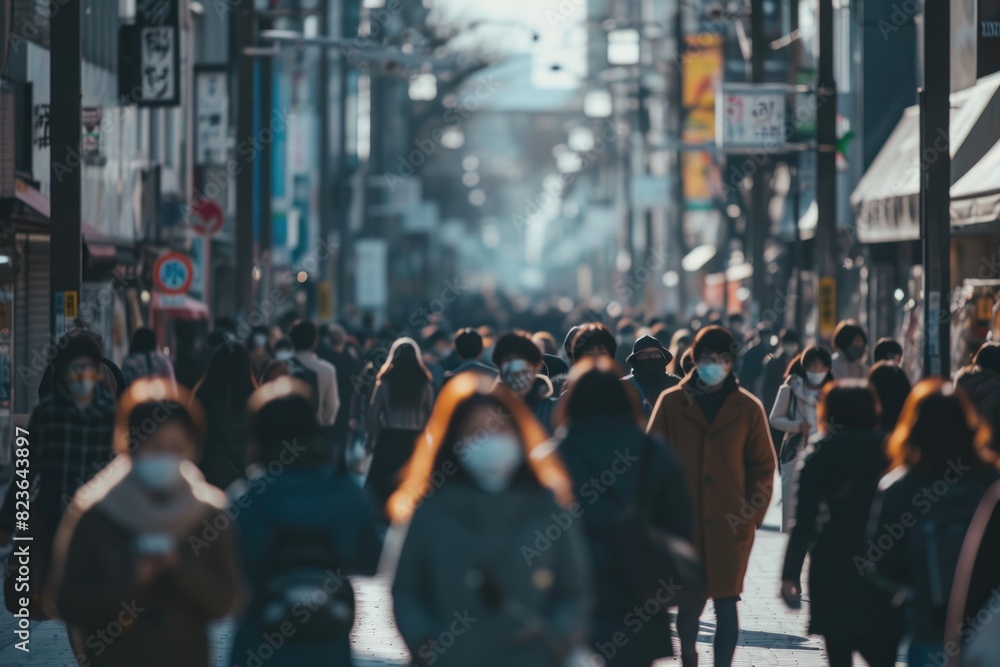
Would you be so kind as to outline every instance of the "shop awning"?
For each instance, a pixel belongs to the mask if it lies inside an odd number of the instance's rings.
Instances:
[[[913,240],[919,238],[920,142],[920,118],[919,105],[906,108],[896,127],[852,193],[850,204],[854,207],[859,241],[869,243]],[[989,144],[983,141],[983,136],[996,137],[1000,131],[1000,74],[981,79],[976,86],[951,94],[950,151],[952,158],[952,183],[956,181],[982,159]]]
[[[50,198],[18,177],[15,183],[15,198],[47,219],[51,218],[51,209]],[[95,247],[102,247],[110,248],[113,257],[115,250],[115,246],[122,243],[105,234],[86,221],[82,221],[81,226],[83,235],[94,256],[101,256],[101,250],[95,251]]]
[[[165,315],[176,319],[191,320],[209,319],[209,308],[205,303],[187,295],[165,295],[154,291],[152,295],[152,309],[161,315]]]
[[[1000,219],[1000,141],[998,141],[980,161],[951,188],[951,218],[953,227],[969,226],[993,222]]]

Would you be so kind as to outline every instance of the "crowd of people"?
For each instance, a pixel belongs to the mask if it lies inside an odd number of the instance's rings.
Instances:
[[[188,354],[172,365],[149,328],[137,331],[121,370],[103,355],[100,338],[83,328],[66,334],[39,387],[39,402],[29,421],[28,468],[16,471],[0,510],[0,546],[27,527],[34,549],[28,587],[18,588],[9,562],[4,593],[8,609],[27,605],[33,618],[65,620],[74,654],[81,665],[209,665],[209,623],[229,615],[238,619],[228,664],[348,664],[355,603],[351,576],[382,573],[390,579],[395,622],[416,665],[643,666],[676,653],[684,667],[698,664],[699,619],[710,599],[715,616],[714,665],[731,666],[738,647],[739,603],[757,530],[764,524],[777,474],[787,546],[778,594],[792,609],[802,606],[801,572],[809,555],[809,631],[824,638],[831,667],[850,666],[855,652],[875,667],[892,667],[903,650],[912,666],[959,664],[962,657],[992,655],[980,664],[1000,664],[992,621],[1000,595],[1000,462],[991,436],[1000,426],[1000,344],[988,341],[954,378],[926,378],[911,386],[897,341],[882,338],[871,349],[865,329],[849,319],[838,326],[829,349],[795,333],[716,314],[685,326],[633,319],[582,321],[562,332],[449,326],[443,317],[416,331],[359,330],[302,319],[254,329],[244,340],[224,321],[209,335],[200,359]]]

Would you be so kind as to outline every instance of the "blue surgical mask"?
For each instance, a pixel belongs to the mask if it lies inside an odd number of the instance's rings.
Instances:
[[[86,379],[68,383],[68,390],[72,397],[78,399],[87,397],[92,393],[96,385],[96,381],[91,379]]]
[[[811,372],[807,371],[806,374],[808,381],[811,385],[816,386],[822,385],[827,376],[828,372],[825,371],[821,372]]]
[[[700,380],[707,386],[714,386],[722,382],[726,377],[728,373],[724,364],[714,363],[702,364],[696,367],[696,371]]]

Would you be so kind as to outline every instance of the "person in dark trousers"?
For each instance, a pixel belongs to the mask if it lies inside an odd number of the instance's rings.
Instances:
[[[157,349],[157,341],[155,332],[151,329],[143,327],[136,330],[131,341],[129,352],[122,365],[122,372],[128,386],[140,378],[161,377],[165,378],[171,382],[175,381],[173,368],[168,358]]]
[[[875,364],[882,361],[888,362],[897,366],[901,364],[903,355],[903,349],[900,343],[891,338],[883,337],[878,340],[873,350],[873,360]]]
[[[907,400],[897,426],[887,444],[893,470],[882,479],[873,506],[866,539],[877,546],[891,541],[892,547],[877,552],[867,551],[858,566],[892,596],[895,603],[905,606],[905,635],[908,641],[908,665],[932,664],[944,651],[946,612],[961,545],[970,522],[986,490],[1000,478],[997,455],[988,448],[990,429],[980,418],[963,390],[940,378],[927,378],[916,385]]]
[[[626,359],[632,369],[632,373],[622,378],[623,382],[631,383],[639,394],[644,414],[648,417],[661,393],[681,382],[680,377],[667,372],[667,366],[672,360],[670,353],[659,341],[651,336],[643,336],[634,343],[631,354]]]
[[[851,667],[853,653],[857,652],[873,667],[894,667],[901,628],[898,610],[892,607],[890,598],[859,573],[853,559],[865,550],[865,533],[871,506],[879,481],[890,464],[883,447],[884,434],[878,427],[878,399],[865,381],[845,380],[826,385],[818,407],[820,430],[803,452],[802,460],[792,485],[797,507],[785,555],[782,573],[781,596],[791,608],[799,608],[801,591],[800,576],[806,553],[810,556],[809,580],[810,620],[808,632],[824,636],[830,667]],[[820,523],[821,510],[826,518]]]
[[[116,408],[115,397],[100,381],[102,353],[98,343],[87,334],[70,337],[53,362],[53,390],[32,411],[27,428],[29,444],[27,472],[13,477],[0,510],[0,546],[9,545],[18,525],[17,510],[24,510],[25,488],[38,487],[30,503],[31,566],[29,578],[32,611],[41,617],[41,596],[48,569],[54,535],[66,509],[77,490],[102,470],[113,458],[112,441]],[[9,568],[15,559],[8,559]]]
[[[205,374],[194,390],[195,396],[204,409],[207,419],[207,434],[205,447],[199,462],[199,466],[206,480],[211,484],[225,491],[232,483],[245,477],[245,470],[248,463],[249,428],[247,423],[246,402],[258,385],[251,368],[249,354],[242,345],[223,345],[218,346]]]
[[[537,531],[544,532],[559,516],[568,514],[573,501],[570,480],[554,451],[546,446],[548,436],[521,401],[506,387],[480,375],[466,372],[450,381],[443,390],[402,486],[389,502],[394,525],[386,541],[385,573],[392,579],[393,613],[414,665],[441,667],[551,667],[564,664],[573,647],[585,641],[592,608],[591,582],[582,523],[573,519],[544,550],[531,548]],[[459,636],[447,647],[439,638],[450,632]],[[443,484],[433,481],[442,474],[447,477]]]
[[[551,433],[554,427],[554,413],[558,400],[550,380],[540,373],[543,364],[542,353],[526,334],[519,332],[504,334],[497,340],[492,357],[493,364],[500,370],[498,381],[505,385],[525,402],[545,429]]]
[[[894,430],[906,399],[909,395],[911,390],[911,384],[904,371],[897,364],[883,360],[875,363],[869,372],[869,383],[878,396],[881,409],[879,428],[886,433],[890,433]]]
[[[956,383],[965,390],[981,416],[990,424],[993,435],[992,448],[1000,453],[1000,342],[986,342],[979,349],[973,360],[973,365],[962,369],[956,376]]]
[[[452,370],[445,372],[445,382],[462,372],[471,371],[481,373],[489,377],[496,378],[499,374],[498,368],[482,362],[484,342],[480,333],[472,328],[464,328],[457,332],[454,341],[455,351],[460,361],[459,365]]]
[[[346,330],[340,324],[332,324],[326,328],[326,344],[320,347],[318,353],[319,357],[334,366],[337,374],[338,397],[340,398],[340,406],[332,428],[335,463],[340,471],[346,470],[345,453],[352,434],[351,423],[351,404],[356,391],[355,386],[362,369],[362,362],[353,346],[349,347]]]
[[[419,348],[414,340],[403,337],[393,343],[386,360],[378,373],[376,383],[366,415],[366,449],[372,456],[365,487],[381,513],[389,498],[398,486],[400,474],[415,450],[417,438],[425,426],[433,408],[435,393],[431,374],[423,363]]]
[[[600,357],[581,361],[572,371],[557,419],[567,429],[558,442],[558,451],[571,477],[574,491],[582,510],[582,519],[588,542],[597,601],[590,645],[607,646],[631,610],[646,601],[633,599],[628,592],[630,584],[615,557],[616,545],[608,543],[611,534],[600,529],[629,511],[639,511],[648,515],[650,524],[679,538],[690,541],[692,533],[691,503],[681,464],[669,446],[660,439],[644,434],[646,415],[642,413],[633,382],[622,383],[617,376],[617,367],[609,358]],[[672,655],[669,615],[664,605],[626,645],[604,652],[607,666],[647,667],[658,658]],[[608,469],[616,473],[615,481],[604,493],[598,493],[592,482]]]
[[[322,436],[303,382],[287,376],[262,387],[250,398],[256,463],[264,476],[253,478],[246,497],[249,502],[240,512],[235,525],[248,600],[238,620],[229,665],[250,665],[270,627],[287,622],[289,631],[264,664],[277,667],[305,665],[351,665],[350,621],[340,631],[317,627],[326,620],[323,605],[286,609],[292,615],[286,620],[265,618],[268,604],[284,596],[289,585],[314,587],[299,589],[309,595],[331,596],[340,601],[351,585],[348,576],[375,574],[380,548],[374,513],[353,479],[336,472],[331,462],[328,441]],[[283,472],[271,479],[263,472],[280,463]],[[288,581],[288,571],[298,572],[300,579]],[[306,577],[310,569],[317,571],[317,576]]]
[[[761,527],[771,499],[776,461],[767,418],[760,401],[740,386],[733,372],[738,346],[732,335],[720,326],[710,326],[700,330],[693,344],[694,372],[661,395],[650,418],[647,432],[672,443],[681,461],[692,499],[694,524],[693,545],[704,561],[708,597],[713,598],[717,621],[714,642],[715,666],[726,667],[732,663],[737,643],[739,626],[737,608],[757,528]],[[678,607],[677,626],[681,642],[682,664],[687,667],[697,664],[696,644],[703,603]]]
[[[741,385],[763,401],[762,382],[765,360],[773,351],[771,326],[766,322],[762,322],[756,328],[749,331],[745,351],[742,355],[742,360],[738,374]],[[731,332],[742,330],[742,326],[731,326]],[[739,342],[740,338],[735,338]]]
[[[48,597],[67,624],[74,654],[81,665],[128,667],[135,665],[208,667],[211,663],[208,624],[230,613],[237,604],[239,582],[232,530],[215,531],[207,541],[204,526],[220,516],[226,505],[225,493],[205,482],[195,463],[204,437],[204,416],[184,389],[181,394],[163,378],[141,379],[123,395],[114,438],[116,458],[103,473],[78,490],[59,528]]]

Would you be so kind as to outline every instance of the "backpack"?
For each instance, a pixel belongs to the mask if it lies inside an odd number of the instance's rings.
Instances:
[[[281,627],[289,623],[297,630],[288,638],[293,641],[326,640],[348,636],[353,626],[355,615],[355,598],[352,584],[342,572],[339,554],[330,537],[317,532],[284,528],[279,530],[276,542],[265,562],[265,575],[260,597],[259,611],[262,628],[266,633],[289,634]]]
[[[286,363],[288,367],[289,374],[293,377],[302,381],[309,385],[311,389],[311,394],[310,398],[313,409],[318,413],[319,403],[319,385],[318,374],[314,371],[306,367],[299,359],[292,357]]]

